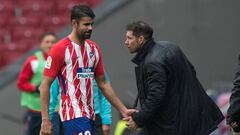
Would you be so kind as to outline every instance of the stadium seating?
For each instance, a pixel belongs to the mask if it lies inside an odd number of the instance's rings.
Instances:
[[[1,44],[5,42],[6,34],[7,32],[8,34],[8,30],[6,29],[1,29],[0,32],[0,44],[1,42],[0,47],[1,45]]]
[[[54,11],[54,3],[50,0],[49,2],[41,1],[28,0],[24,0],[22,1],[18,1],[20,2],[19,4],[21,7],[21,14],[24,15],[33,15],[42,16],[50,14]]]
[[[69,11],[73,5],[78,4],[87,4],[92,7],[94,7],[99,4],[101,0],[0,0],[0,60],[0,69],[6,65],[10,64],[20,57],[25,53],[38,44],[40,38],[43,33],[49,31],[56,32],[65,27],[69,22]]]
[[[42,25],[43,23],[43,29],[44,27],[45,31],[57,31],[61,29],[59,28],[63,28],[61,27],[69,23],[70,20],[69,17],[63,16],[46,16],[45,19],[44,18]]]
[[[14,2],[10,0],[0,0],[0,15],[6,14],[11,15],[13,15],[15,10]]]

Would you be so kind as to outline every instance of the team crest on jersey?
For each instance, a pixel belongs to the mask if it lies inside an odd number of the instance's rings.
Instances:
[[[94,56],[94,52],[91,52],[89,53],[90,59]]]
[[[80,79],[94,78],[94,68],[93,67],[89,68],[83,68],[85,67],[81,68],[78,68],[77,71],[77,78]]]
[[[45,68],[50,69],[52,63],[52,59],[51,56],[48,56],[48,57],[45,64]]]

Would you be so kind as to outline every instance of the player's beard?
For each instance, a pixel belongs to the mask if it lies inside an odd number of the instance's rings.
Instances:
[[[93,30],[88,30],[90,31],[87,31],[80,33],[77,34],[79,40],[83,40],[90,39],[92,31]]]

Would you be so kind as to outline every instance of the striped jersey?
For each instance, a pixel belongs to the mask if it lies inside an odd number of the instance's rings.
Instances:
[[[90,40],[86,40],[83,45],[79,45],[73,42],[67,37],[60,41],[55,45],[51,49],[49,55],[45,64],[44,75],[54,78],[57,77],[62,90],[61,94],[60,107],[60,115],[62,121],[70,120],[81,117],[86,117],[90,119],[94,119],[94,115],[93,92],[93,82],[94,76],[104,75],[103,65],[102,62],[102,58],[99,46],[95,43]]]

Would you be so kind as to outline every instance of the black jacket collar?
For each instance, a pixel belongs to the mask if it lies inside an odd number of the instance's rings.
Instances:
[[[144,59],[147,54],[151,49],[155,43],[154,39],[153,38],[147,41],[146,42],[142,47],[137,53],[136,55],[132,60],[132,62],[138,65],[140,65],[141,61]]]

